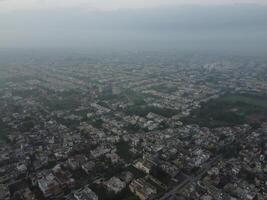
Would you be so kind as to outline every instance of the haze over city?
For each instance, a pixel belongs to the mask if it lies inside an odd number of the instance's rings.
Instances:
[[[0,0],[0,200],[267,200],[267,0]]]
[[[81,0],[67,0],[55,1],[47,0],[43,1],[35,0],[2,0],[0,3],[0,21],[1,27],[0,34],[1,48],[33,48],[37,49],[52,48],[58,48],[91,49],[138,50],[170,50],[175,49],[184,50],[232,52],[238,54],[258,54],[263,55],[267,49],[266,40],[267,30],[267,9],[266,0],[255,0],[239,1],[217,0],[213,1],[205,0],[200,1],[150,0],[143,1],[139,0],[135,1],[131,0],[126,1],[112,0],[85,1]]]

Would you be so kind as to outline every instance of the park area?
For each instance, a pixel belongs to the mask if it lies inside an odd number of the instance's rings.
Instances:
[[[183,122],[187,124],[192,124],[190,123],[198,124],[201,126],[211,127],[233,126],[241,124],[249,124],[255,127],[259,127],[262,122],[267,122],[267,96],[261,96],[253,94],[226,94],[218,98],[202,104],[201,108],[192,112],[190,116],[182,119]]]

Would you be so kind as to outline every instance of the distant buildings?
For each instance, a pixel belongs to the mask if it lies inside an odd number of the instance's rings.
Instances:
[[[199,200],[267,200],[266,158],[267,154],[267,126],[265,120],[264,107],[260,109],[260,116],[250,116],[259,123],[248,125],[237,124],[229,125],[223,123],[216,127],[200,124],[201,118],[195,119],[192,113],[215,98],[219,98],[227,91],[242,93],[251,93],[263,96],[260,104],[265,104],[267,92],[266,71],[266,61],[249,62],[245,59],[229,58],[205,58],[193,56],[189,58],[171,57],[157,57],[158,63],[142,54],[142,59],[135,64],[132,59],[126,62],[122,57],[123,62],[96,58],[95,64],[82,59],[62,59],[62,61],[53,61],[46,57],[44,66],[37,66],[30,61],[26,63],[15,63],[5,66],[0,65],[0,183],[0,200],[15,200],[15,195],[24,200],[33,200],[40,195],[46,199],[87,200],[98,200],[109,196],[118,200],[124,196],[136,196],[143,200],[159,199],[166,194],[168,199]],[[228,111],[244,116],[236,107]],[[241,105],[246,108],[247,103]],[[209,116],[209,112],[202,115]]]

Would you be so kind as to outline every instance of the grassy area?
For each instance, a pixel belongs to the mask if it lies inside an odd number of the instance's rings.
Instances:
[[[111,94],[105,95],[100,98],[100,100],[104,100],[113,101],[115,102],[119,100],[120,101],[131,102],[135,105],[141,105],[145,104],[144,97],[144,96],[132,90],[128,89],[123,91],[119,94]]]
[[[23,98],[27,98],[39,96],[42,95],[39,93],[41,92],[36,89],[30,90],[32,89],[24,89],[22,90],[15,90],[14,93],[18,96],[22,97]]]
[[[130,106],[126,111],[127,114],[132,115],[138,115],[144,117],[150,112],[152,112],[156,114],[160,115],[164,117],[169,118],[179,113],[179,111],[171,109],[166,108],[162,108],[153,106]]]
[[[193,111],[189,117],[182,119],[183,122],[187,124],[193,123],[198,124],[201,126],[213,127],[228,126],[233,126],[247,123],[253,126],[258,126],[262,122],[267,120],[267,98],[259,96],[247,94],[227,94],[217,99],[212,100],[202,105],[200,109]]]
[[[177,91],[177,87],[173,86],[171,86],[164,84],[159,84],[161,85],[157,85],[150,88],[153,89],[159,92],[165,93],[169,94],[174,92]]]
[[[130,150],[130,146],[127,142],[121,141],[116,145],[117,149],[117,152],[120,157],[127,161],[131,161],[132,159],[132,155],[129,150]]]
[[[91,122],[92,126],[98,129],[104,128],[103,127],[103,120],[99,119],[97,119]]]
[[[71,110],[77,108],[80,104],[80,95],[77,91],[71,90],[67,91],[59,92],[56,94],[55,94],[54,98],[50,99],[46,104],[51,110]]]
[[[246,95],[237,94],[235,95],[228,95],[224,96],[221,100],[222,101],[235,104],[237,103],[241,103],[246,104],[250,106],[260,107],[264,109],[267,109],[267,98],[263,97],[261,97]]]
[[[8,139],[6,135],[6,133],[0,132],[0,145],[1,143],[5,143],[9,140]]]

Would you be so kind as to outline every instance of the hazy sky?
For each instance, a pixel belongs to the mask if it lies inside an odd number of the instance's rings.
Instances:
[[[204,51],[246,52],[253,54],[267,54],[267,0],[0,0],[0,48],[73,48],[80,49],[84,48],[93,49],[110,49],[124,50],[139,49],[159,50],[166,49],[184,49]]]
[[[180,5],[186,4],[205,5],[217,4],[221,5],[230,4],[242,4],[246,3],[261,4],[266,4],[267,0],[0,0],[0,11],[2,12],[18,10],[48,9],[51,8],[81,7],[85,9],[94,10],[110,10],[126,8],[130,9],[135,8],[144,8],[161,6]]]

